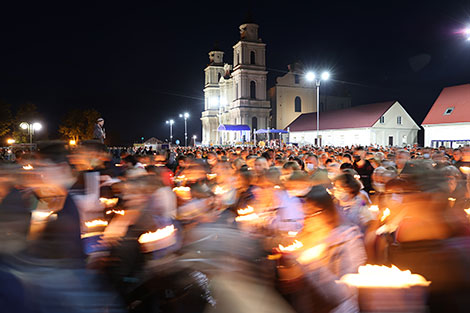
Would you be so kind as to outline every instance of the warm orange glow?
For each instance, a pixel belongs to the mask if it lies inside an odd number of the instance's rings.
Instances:
[[[121,215],[125,215],[125,211],[123,210],[113,210],[115,209],[106,211],[107,216],[108,215],[113,213],[116,214]]]
[[[464,166],[463,166],[459,168],[461,171],[463,173],[467,175],[470,174],[470,167]]]
[[[360,180],[360,175],[356,175],[358,174],[354,175],[354,177],[356,180]]]
[[[217,176],[217,174],[208,174],[206,175],[207,179],[211,180],[216,178]]]
[[[24,165],[23,168],[25,170],[31,170],[35,168],[30,164],[26,164],[28,165]]]
[[[241,209],[237,210],[238,215],[240,215],[240,216],[249,214],[254,213],[254,208],[250,206],[246,206],[248,207],[244,209]]]
[[[180,186],[182,187],[177,187],[173,188],[173,190],[176,194],[179,197],[185,200],[190,200],[191,198],[191,189],[190,187]]]
[[[292,244],[285,247],[283,245],[279,244],[279,250],[282,252],[292,252],[299,249],[303,247],[303,245],[301,241],[295,240]]]
[[[7,144],[11,145],[15,143],[15,140],[10,138],[11,139],[7,139]]]
[[[99,198],[101,204],[102,204],[107,207],[110,207],[114,206],[118,203],[119,199],[120,198]]]
[[[214,194],[217,195],[221,195],[227,192],[227,190],[220,186],[216,186],[215,191],[214,189]]]
[[[260,217],[255,213],[250,214],[236,217],[235,220],[238,222],[247,221],[251,221],[256,220]]]
[[[369,208],[370,211],[373,212],[379,212],[379,206],[377,205],[371,205]]]
[[[148,232],[144,234],[141,235],[138,240],[141,244],[152,242],[168,237],[173,234],[176,230],[175,231],[174,225],[170,225],[160,229],[159,229],[154,232]]]
[[[393,265],[390,267],[374,265],[369,264],[364,266],[359,267],[357,274],[348,274],[343,276],[340,281],[352,286],[360,287],[405,288],[413,286],[429,286],[430,282],[426,280],[423,276],[416,274],[412,274],[409,270],[403,271]]]
[[[77,140],[70,140],[69,143],[69,145],[73,146],[77,144],[76,141]]]
[[[90,221],[86,222],[85,221],[85,225],[89,228],[103,226],[107,226],[108,224],[108,222],[103,220],[98,219]]]
[[[304,264],[308,263],[312,261],[320,258],[325,250],[326,250],[326,244],[320,244],[304,251],[297,260],[298,260],[299,263]]]
[[[186,180],[186,176],[184,175],[179,175],[180,176],[176,176],[174,179],[174,180],[176,183],[185,181]]]
[[[276,185],[275,184],[274,189],[280,189],[282,188],[278,185]]]
[[[289,237],[293,237],[297,236],[298,232],[293,231],[289,231],[288,234]]]
[[[389,208],[387,208],[383,211],[382,215],[381,220],[381,222],[384,222],[390,214],[391,213]]]
[[[452,202],[455,202],[457,200],[455,198],[449,197],[448,200]]]
[[[464,209],[465,213],[469,216],[470,216],[470,208],[466,208],[468,209]]]

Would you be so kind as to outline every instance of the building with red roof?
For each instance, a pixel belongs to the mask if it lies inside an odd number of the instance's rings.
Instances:
[[[410,145],[417,143],[417,134],[419,127],[398,101],[383,102],[357,106],[344,109],[322,112],[320,112],[320,125],[318,133],[321,145],[345,146],[354,144],[365,145],[396,146]],[[287,127],[290,132],[290,141],[299,144],[316,144],[317,133],[316,124],[316,112],[301,115],[291,123]]]
[[[434,103],[427,115],[422,124],[425,132],[425,146],[432,147],[446,146],[454,148],[463,145],[470,144],[470,83],[461,85],[444,88]]]

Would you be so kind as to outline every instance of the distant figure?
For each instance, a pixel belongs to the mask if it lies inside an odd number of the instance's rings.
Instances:
[[[93,139],[100,141],[102,143],[104,143],[104,140],[106,137],[104,125],[104,119],[102,118],[98,118],[96,123],[95,126],[93,134]]]

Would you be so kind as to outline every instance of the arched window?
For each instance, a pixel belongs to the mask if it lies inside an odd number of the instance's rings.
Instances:
[[[237,61],[236,65],[240,64],[240,55],[237,51],[237,58],[236,63]]]
[[[257,121],[257,117],[252,117],[252,130],[255,131],[253,130],[258,129]]]
[[[250,84],[250,98],[252,99],[256,99],[256,85],[255,81],[251,81]]]
[[[221,78],[221,73],[218,73],[217,83],[218,82],[219,82]]]
[[[301,103],[301,98],[298,96],[296,96],[295,101],[295,112],[302,112]]]
[[[251,51],[250,54],[250,64],[254,64],[252,65],[256,64],[256,56],[254,51]]]

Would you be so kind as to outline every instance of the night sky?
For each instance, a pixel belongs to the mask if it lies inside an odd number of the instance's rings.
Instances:
[[[353,105],[398,99],[419,125],[443,87],[470,82],[470,43],[457,32],[470,23],[470,1],[408,1],[192,1],[132,1],[124,2],[96,1],[92,4],[83,1],[37,2],[10,1],[0,4],[0,98],[12,104],[14,110],[26,100],[35,103],[44,117],[49,137],[54,138],[61,117],[71,108],[96,108],[106,120],[106,128],[116,143],[129,143],[153,136],[162,139],[169,137],[165,119],[176,119],[175,138],[183,139],[183,123],[178,114],[186,111],[191,114],[188,134],[201,137],[200,113],[203,108],[204,67],[208,64],[208,53],[216,41],[225,54],[225,62],[232,63],[232,47],[239,39],[239,27],[249,11],[260,26],[260,36],[267,45],[268,88],[272,86],[276,77],[282,75],[289,63],[300,60],[310,69],[329,69],[335,79],[322,86],[322,92],[328,93],[337,88],[346,89],[351,93]]]

